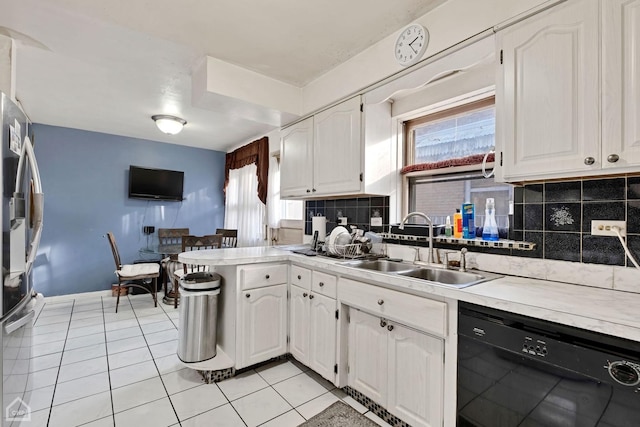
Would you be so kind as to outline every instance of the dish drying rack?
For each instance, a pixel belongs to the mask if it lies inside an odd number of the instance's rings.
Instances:
[[[327,243],[326,246],[326,252],[332,255],[340,257],[347,259],[354,259],[366,257],[371,256],[371,254],[365,253],[362,252],[360,243],[347,244],[343,245],[331,245]]]

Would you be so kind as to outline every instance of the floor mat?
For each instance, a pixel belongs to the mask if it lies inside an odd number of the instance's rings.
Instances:
[[[346,403],[340,401],[333,404],[320,413],[314,416],[298,427],[341,427],[345,426],[356,427],[377,427],[377,424],[358,412]]]

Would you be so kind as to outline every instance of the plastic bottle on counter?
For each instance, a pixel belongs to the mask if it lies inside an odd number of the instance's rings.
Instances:
[[[475,230],[475,208],[473,203],[464,203],[462,206],[462,237],[465,239],[475,239],[476,235]]]
[[[448,216],[446,217],[445,230],[445,236],[448,237],[452,237],[452,228],[450,216]]]
[[[495,217],[495,203],[493,198],[487,198],[486,202],[485,219],[482,234],[482,240],[495,241],[499,240],[498,228]]]
[[[456,212],[453,217],[453,237],[458,238],[462,238],[462,214],[460,213],[460,209],[456,209]]]

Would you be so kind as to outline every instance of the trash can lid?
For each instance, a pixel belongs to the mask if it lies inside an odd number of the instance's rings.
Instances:
[[[181,285],[186,289],[212,289],[220,287],[221,276],[219,274],[211,272],[195,272],[184,275],[181,281]]]

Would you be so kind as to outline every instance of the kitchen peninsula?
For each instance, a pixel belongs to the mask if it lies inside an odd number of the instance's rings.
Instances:
[[[357,365],[361,360],[357,351],[363,344],[353,345],[355,323],[371,321],[395,329],[393,333],[404,331],[417,332],[417,339],[425,339],[431,355],[441,354],[439,366],[429,365],[426,377],[436,382],[430,386],[442,390],[441,400],[431,401],[425,417],[429,420],[443,419],[445,425],[455,425],[455,415],[458,302],[462,301],[640,342],[640,324],[634,307],[640,306],[640,294],[539,279],[553,274],[553,267],[535,275],[538,279],[512,276],[505,273],[526,270],[508,265],[529,261],[470,252],[469,267],[479,267],[505,276],[462,289],[432,284],[421,280],[351,267],[342,261],[318,256],[309,257],[278,248],[256,247],[192,252],[179,254],[179,261],[212,266],[223,278],[219,303],[218,346],[228,356],[233,369],[241,369],[272,358],[290,354],[339,387],[360,390]],[[376,395],[376,390],[368,390],[367,397],[384,406],[393,414],[413,425],[422,423],[403,416],[393,390]],[[562,262],[563,269],[584,269],[584,264]],[[334,319],[327,329],[320,323]],[[637,274],[635,270],[627,269],[626,274]],[[415,391],[429,396],[429,390]],[[394,377],[402,376],[397,369],[393,373]],[[411,381],[411,373],[405,377]]]

